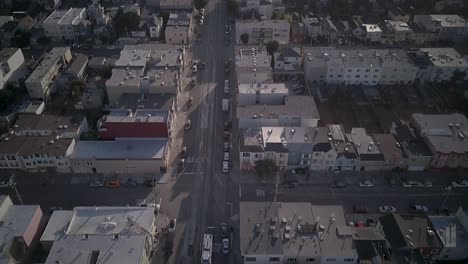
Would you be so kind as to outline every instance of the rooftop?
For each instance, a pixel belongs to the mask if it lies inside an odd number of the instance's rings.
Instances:
[[[262,127],[261,130],[262,130],[263,140],[265,147],[269,143],[281,143],[285,144],[300,143],[311,143],[311,139],[309,135],[307,127]]]
[[[128,49],[123,49],[120,53],[120,58],[115,62],[115,66],[118,67],[142,67],[144,68],[149,57],[150,53],[148,50],[136,49],[132,50]]]
[[[257,47],[247,48],[247,47],[236,47],[236,68],[237,66],[236,72],[243,68],[252,68],[258,70],[262,68],[266,68],[267,70],[271,70],[271,59],[266,50],[261,50]]]
[[[445,248],[453,248],[457,247],[466,249],[468,246],[468,219],[466,215],[460,207],[455,215],[447,216],[429,216],[429,219],[434,227],[436,231],[438,236]]]
[[[54,47],[47,55],[34,70],[29,76],[26,81],[33,81],[38,80],[43,78],[50,69],[52,67],[58,63],[63,57],[65,53],[70,52],[70,48],[68,47]]]
[[[171,110],[175,100],[175,95],[169,93],[159,94],[161,93],[153,94],[148,94],[143,97],[139,94],[131,94],[125,93],[119,98],[118,103],[118,107],[121,109],[130,109],[135,112],[138,109],[148,109]]]
[[[167,150],[167,139],[118,139],[114,141],[80,141],[76,142],[75,147],[71,156],[72,159],[118,159],[116,160],[125,159],[161,159],[165,157]]]
[[[320,119],[320,116],[316,106],[314,98],[311,96],[288,96],[285,100],[285,105],[269,105],[267,108],[263,105],[256,105],[240,106],[236,108],[237,118],[257,118],[274,119],[278,118],[282,115],[300,116],[303,119],[314,119],[312,118]]]
[[[380,151],[383,155],[386,162],[391,162],[395,160],[401,160],[403,157],[403,155],[400,147],[397,146],[397,142],[395,138],[392,134],[373,134],[373,136],[375,143],[378,147]]]
[[[376,24],[363,24],[361,25],[365,28],[366,32],[382,32],[382,31],[378,25]]]
[[[149,123],[155,122],[159,123],[160,122],[165,122],[168,116],[168,110],[146,109],[139,109],[133,113],[131,110],[127,111],[123,110],[111,110],[109,114],[105,118],[105,123],[113,122],[124,123],[151,122]]]
[[[62,215],[56,230],[62,232],[62,236],[56,238],[48,257],[46,263],[69,263],[88,264],[91,258],[96,258],[96,263],[139,263],[145,251],[145,243],[148,238],[145,231],[140,230],[140,228],[153,234],[154,209],[150,207],[76,207],[73,211],[72,215],[68,218],[68,228],[62,225],[66,220],[67,216]],[[46,230],[54,231],[48,226]],[[138,229],[133,223],[140,227]],[[55,211],[52,217],[54,218]]]
[[[71,9],[54,10],[51,15],[44,20],[43,23],[46,24],[55,24],[66,25],[70,24],[74,25],[78,25],[83,19],[84,18],[80,17],[80,13],[84,11],[86,9],[84,8],[69,8]]]
[[[193,1],[189,0],[161,0],[160,3],[160,9],[165,10],[192,10],[193,8]]]
[[[350,228],[346,226],[342,207],[333,205],[329,206],[315,206],[308,203],[285,203],[263,202],[241,202],[240,207],[240,248],[242,256],[249,255],[273,255],[296,256],[332,256],[355,257],[357,260],[357,254],[352,237],[352,232]]]
[[[133,86],[135,89],[135,93],[139,93],[139,88],[140,82],[144,78],[140,76],[141,72],[138,70],[134,70],[122,68],[113,68],[112,70],[112,74],[111,78],[106,81],[106,87],[113,86]]]
[[[379,149],[377,145],[372,138],[366,133],[365,128],[352,128],[350,135],[353,142],[359,155],[366,154],[381,154]]]
[[[432,14],[428,15],[415,15],[418,16],[429,16],[432,22],[439,22],[442,27],[468,27],[468,23],[465,19],[458,15],[454,14]]]
[[[412,115],[412,122],[416,127],[420,135],[432,146],[435,151],[442,153],[460,153],[458,154],[468,153],[468,120],[464,115],[457,113],[451,114],[429,115],[417,113]]]
[[[448,66],[457,67],[468,67],[468,63],[455,49],[451,48],[422,48],[421,51],[425,53],[429,58],[432,64],[432,65],[440,67],[450,67]]]
[[[288,89],[284,83],[267,83],[265,84],[240,84],[238,85],[238,89],[240,94],[256,94],[257,92],[264,93],[269,93],[288,94],[289,90]]]
[[[155,88],[156,87],[174,87],[174,93],[176,93],[177,81],[178,75],[178,71],[173,69],[169,69],[165,70],[161,69],[152,69],[147,72],[147,76],[149,80],[149,87]]]
[[[170,13],[167,23],[168,26],[190,26],[192,14],[191,12],[177,12],[175,13]]]
[[[288,21],[286,20],[270,20],[267,19],[263,20],[236,20],[236,28],[238,28],[238,25],[249,25],[253,27],[264,28],[271,27],[280,28],[278,27],[284,28],[288,28],[289,30],[290,25]]]
[[[241,129],[240,134],[240,142],[239,146],[240,148],[240,152],[254,152],[252,153],[259,152],[264,152],[263,141],[261,132],[261,128],[247,128],[245,129]]]
[[[385,23],[387,28],[397,32],[407,32],[411,31],[411,29],[407,23],[401,21],[385,20]]]
[[[10,59],[11,56],[15,54],[18,50],[21,50],[18,48],[4,48],[0,50],[0,63],[6,62],[6,61]]]
[[[88,63],[88,56],[82,54],[78,54],[74,59],[72,63],[69,68],[69,72],[70,71],[74,73],[79,73],[83,66],[84,65]]]

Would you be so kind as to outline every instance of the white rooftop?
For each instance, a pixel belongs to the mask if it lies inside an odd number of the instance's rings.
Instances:
[[[89,159],[93,158],[98,159],[118,159],[116,160],[125,159],[161,159],[166,155],[167,149],[167,139],[118,139],[114,141],[80,141],[76,142],[74,150],[70,157],[73,159]]]
[[[358,153],[361,155],[362,154],[379,154],[380,152],[379,148],[378,147],[371,136],[367,135],[365,128],[352,128],[350,135]]]
[[[240,84],[238,85],[238,89],[240,94],[255,94],[258,92],[263,93],[267,93],[288,94],[288,89],[284,83],[268,83],[264,84]]]

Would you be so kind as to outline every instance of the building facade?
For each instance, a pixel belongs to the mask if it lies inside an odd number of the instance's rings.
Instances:
[[[290,26],[288,20],[263,20],[259,21],[255,20],[236,20],[236,44],[242,44],[241,35],[246,34],[249,36],[247,44],[255,44],[266,43],[270,41],[276,41],[280,44],[288,44],[290,36]]]

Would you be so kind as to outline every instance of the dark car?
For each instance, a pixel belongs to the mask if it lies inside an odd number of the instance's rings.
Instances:
[[[334,188],[342,188],[346,187],[346,183],[345,182],[336,180],[336,182],[335,180],[332,186]]]
[[[182,158],[180,159],[179,160],[178,167],[178,171],[181,172],[184,170],[185,166],[185,160],[186,159]]]

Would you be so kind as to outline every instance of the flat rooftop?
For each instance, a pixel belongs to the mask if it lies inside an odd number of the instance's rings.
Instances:
[[[433,65],[441,67],[446,67],[450,66],[455,67],[468,67],[468,63],[455,49],[451,48],[423,48],[419,49],[426,54]]]
[[[48,71],[62,59],[65,53],[70,52],[70,48],[68,47],[54,47],[47,55],[39,64],[29,76],[26,81],[41,80],[42,80]]]
[[[115,63],[115,67],[145,67],[150,55],[150,51],[146,50],[136,49],[131,50],[129,49],[123,49],[120,53],[120,57]]]
[[[186,27],[190,26],[192,14],[191,12],[172,12],[174,13],[170,13],[167,23],[168,26],[186,26]]]
[[[158,160],[165,157],[167,150],[167,139],[120,139],[113,141],[80,141],[76,142],[75,147],[71,155],[71,159],[106,159],[111,160],[113,159],[118,160],[125,159],[136,160],[140,159],[147,160]]]
[[[115,68],[113,69],[112,70],[112,74],[111,78],[106,81],[106,87],[111,86],[131,86],[135,87],[135,93],[139,93],[139,87],[140,83],[143,78],[140,74],[139,68],[138,70],[133,69],[133,70],[122,68]]]
[[[351,132],[350,134],[357,151],[360,155],[363,154],[380,154],[380,151],[377,145],[371,136],[367,135],[365,128],[352,128]]]
[[[258,70],[260,68],[266,68],[271,70],[271,59],[266,50],[260,49],[256,47],[249,47],[237,46],[236,49],[236,53],[235,62],[237,67],[236,71],[239,71],[239,68],[254,68]]]
[[[161,94],[160,93],[150,94],[143,96],[139,94],[131,94],[125,93],[119,98],[118,103],[118,107],[122,109],[130,109],[135,112],[138,109],[152,109],[167,110],[171,110],[175,101],[176,97],[174,94],[167,93]]]
[[[155,122],[157,123],[166,121],[168,116],[168,110],[146,109],[140,109],[134,112],[130,111],[111,110],[109,114],[105,118],[105,122],[108,123],[116,122],[117,123],[127,123],[148,122],[150,123]]]
[[[261,128],[248,128],[246,129],[242,129],[240,132],[240,152],[262,152],[264,151],[262,134],[261,133]]]
[[[288,89],[284,83],[269,83],[267,84],[240,84],[238,85],[238,89],[240,94],[256,94],[257,92],[264,93],[269,94],[267,93],[288,94],[289,90]]]
[[[283,115],[299,116],[304,119],[321,119],[313,97],[311,96],[289,96],[285,98],[285,105],[269,105],[267,108],[263,105],[256,105],[238,106],[236,109],[236,114],[238,119],[245,118],[255,118],[276,119]]]
[[[4,48],[0,50],[0,62],[5,62],[10,59],[10,57],[16,53],[19,49],[20,48]]]

